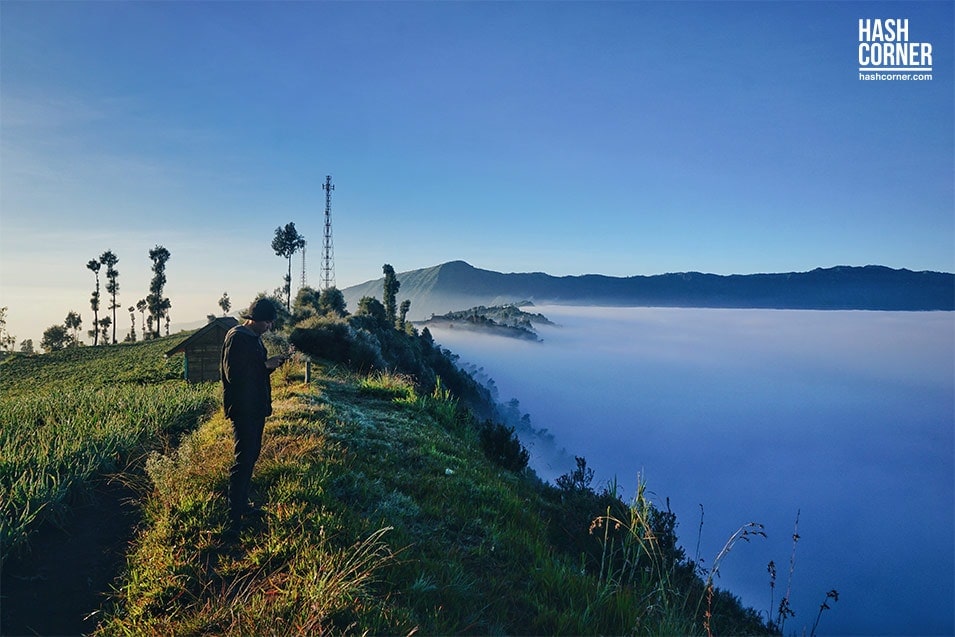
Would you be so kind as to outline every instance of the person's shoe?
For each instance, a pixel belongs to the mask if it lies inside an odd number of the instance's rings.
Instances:
[[[235,543],[239,540],[241,532],[241,521],[237,519],[233,519],[229,525],[221,534],[221,539],[227,543]]]

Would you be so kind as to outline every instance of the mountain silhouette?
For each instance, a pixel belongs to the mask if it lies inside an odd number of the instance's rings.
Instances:
[[[483,305],[489,306],[528,301],[538,304],[609,306],[798,309],[829,310],[881,310],[904,311],[955,310],[955,274],[929,271],[915,271],[872,265],[862,267],[840,266],[795,273],[720,275],[690,272],[645,276],[615,277],[593,274],[557,277],[543,273],[503,273],[476,268],[463,261],[453,261],[428,268],[399,273],[400,288],[398,300],[411,299],[410,320],[420,320],[438,314]],[[362,296],[382,298],[383,278],[342,289],[349,308],[355,308]]]

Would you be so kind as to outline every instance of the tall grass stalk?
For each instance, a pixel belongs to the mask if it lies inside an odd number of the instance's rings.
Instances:
[[[769,609],[767,612],[767,622],[772,623],[772,615],[775,602],[775,588],[777,573],[775,561],[771,560],[767,566],[767,570],[770,576],[770,589],[771,595]]]
[[[712,628],[711,624],[712,614],[712,604],[714,592],[714,579],[719,573],[719,569],[723,561],[733,548],[737,542],[742,541],[749,542],[752,537],[756,536],[766,538],[763,524],[751,522],[742,526],[733,533],[718,553],[708,574],[705,585],[707,608],[704,614],[704,627],[708,637],[712,637]]]
[[[798,526],[801,510],[797,510],[793,533],[792,537],[793,541],[790,559],[786,593],[780,602],[775,625],[779,632],[783,633],[786,619],[795,615],[790,605],[792,582],[795,565],[796,549],[800,536],[798,532]]]
[[[823,612],[831,608],[828,603],[831,598],[834,602],[838,602],[839,594],[837,590],[833,589],[827,592],[826,596],[820,606],[820,608],[811,630],[810,636],[814,637],[820,621]]]
[[[458,401],[444,385],[439,375],[437,376],[435,388],[430,396],[418,398],[418,406],[429,413],[446,428],[451,428],[458,423],[462,412]]]
[[[404,374],[386,371],[378,371],[358,379],[357,383],[360,392],[364,395],[383,398],[391,398],[400,402],[414,402],[417,398],[414,386],[414,379]]]
[[[739,541],[748,542],[754,537],[766,537],[763,525],[755,522],[743,525],[730,536],[717,555],[708,571],[702,571],[703,578],[694,585],[687,575],[693,568],[683,563],[683,550],[676,548],[672,534],[672,524],[668,524],[668,514],[656,510],[647,498],[645,482],[639,478],[636,494],[626,509],[626,517],[616,516],[609,506],[606,513],[592,521],[591,533],[598,531],[602,548],[598,576],[601,595],[606,596],[627,587],[640,592],[642,606],[637,613],[639,632],[659,632],[663,634],[690,634],[699,630],[694,618],[702,617],[705,633],[712,636],[713,603],[716,591],[714,583],[723,562]],[[610,495],[616,495],[616,484],[611,482]]]
[[[628,587],[639,592],[641,608],[636,609],[636,623],[642,626],[668,626],[670,631],[677,625],[680,633],[688,630],[683,613],[684,606],[678,587],[674,581],[676,562],[663,548],[657,531],[654,527],[654,509],[646,494],[646,483],[639,476],[636,493],[626,510],[626,517],[616,516],[609,506],[605,514],[596,518],[591,525],[590,532],[600,531],[601,552],[598,579],[599,591],[598,600]],[[616,484],[611,484],[611,493],[616,493]]]

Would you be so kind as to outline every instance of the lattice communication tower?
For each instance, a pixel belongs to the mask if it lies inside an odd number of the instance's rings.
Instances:
[[[325,219],[324,229],[323,248],[322,277],[322,290],[326,290],[335,286],[334,251],[332,237],[331,212],[331,192],[336,188],[331,182],[331,175],[325,177],[326,179],[323,188],[326,194]]]
[[[302,250],[302,261],[301,274],[300,287],[302,288],[306,287],[307,283],[306,270],[306,250],[307,244],[303,239]]]

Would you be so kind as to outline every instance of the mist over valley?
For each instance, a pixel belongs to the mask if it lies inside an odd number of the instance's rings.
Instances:
[[[434,339],[492,378],[502,401],[516,399],[535,430],[546,429],[553,441],[524,433],[524,441],[532,453],[531,466],[549,481],[572,469],[575,454],[585,457],[601,485],[615,479],[631,495],[640,474],[662,508],[670,505],[681,523],[677,531],[688,556],[709,565],[731,533],[749,521],[764,523],[769,538],[738,545],[722,565],[720,583],[766,614],[771,603],[767,563],[773,559],[780,574],[775,591],[776,604],[785,588],[797,512],[799,536],[792,585],[793,630],[809,629],[828,590],[837,589],[841,596],[823,618],[824,634],[950,634],[953,630],[953,545],[953,433],[955,318],[951,312],[888,312],[535,306],[558,326],[535,326],[543,342],[488,336],[462,330],[432,328]]]

